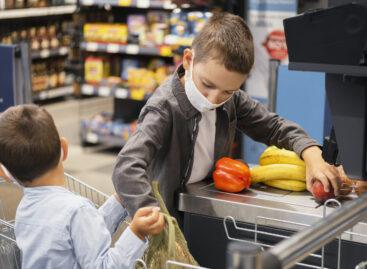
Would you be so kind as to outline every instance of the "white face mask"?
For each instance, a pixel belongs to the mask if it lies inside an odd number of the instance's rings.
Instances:
[[[225,101],[219,104],[214,104],[209,101],[198,89],[195,84],[193,80],[192,74],[193,70],[193,57],[192,60],[190,64],[190,69],[187,71],[186,69],[185,76],[185,91],[188,98],[191,104],[200,112],[206,112],[217,108],[221,106],[227,102],[231,97],[229,98]]]
[[[18,181],[9,171],[5,166],[0,163],[0,166],[5,175],[8,179],[10,179],[11,182],[21,187],[23,187]],[[60,163],[62,160],[64,155],[63,150],[61,147]]]

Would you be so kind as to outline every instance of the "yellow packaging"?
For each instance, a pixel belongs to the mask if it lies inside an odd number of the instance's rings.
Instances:
[[[83,29],[85,41],[92,42],[104,42],[119,43],[123,43],[123,44],[127,43],[128,33],[128,29],[126,24],[107,24],[93,23],[85,24]]]
[[[105,58],[95,57],[88,57],[85,62],[85,78],[86,82],[91,83],[98,83],[102,81],[102,79],[103,79],[109,76],[109,71],[110,67],[109,66],[109,62],[104,59]]]

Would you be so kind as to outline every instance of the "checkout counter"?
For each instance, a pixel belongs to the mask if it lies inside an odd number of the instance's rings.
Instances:
[[[188,185],[186,191],[179,193],[179,210],[184,212],[184,231],[190,250],[201,266],[217,269],[226,268],[226,254],[228,243],[232,241],[243,240],[249,241],[265,247],[274,245],[297,231],[301,231],[319,221],[323,218],[325,213],[329,214],[339,208],[335,203],[325,207],[317,203],[310,193],[304,192],[300,193],[280,190],[260,185],[238,194],[226,193],[216,190],[211,182],[205,181]],[[359,262],[367,260],[367,223],[361,222],[342,235],[340,259],[341,268],[354,268]],[[337,268],[338,258],[338,241],[336,240],[325,248],[325,258],[324,262],[325,268]],[[321,268],[321,257],[313,256],[301,262],[305,265],[300,265],[293,268]],[[349,199],[355,199],[355,195],[351,195]],[[342,205],[349,200],[341,201]],[[320,252],[315,255],[322,256]]]
[[[224,193],[216,190],[210,182],[200,182],[189,186],[178,195],[178,209],[184,213],[184,232],[193,255],[202,266],[213,268],[243,269],[314,268],[340,268],[351,269],[361,262],[367,260],[367,194],[341,202],[341,208],[318,205],[309,193],[296,193],[276,190],[271,188],[254,188],[239,194]],[[346,0],[329,0],[329,9],[312,11],[284,20],[285,31],[290,61],[289,70],[325,72],[325,87],[332,114],[333,128],[331,136],[324,145],[324,157],[331,164],[342,163],[347,174],[350,178],[367,180],[367,0],[350,1]],[[226,245],[232,241],[243,242],[234,247]]]

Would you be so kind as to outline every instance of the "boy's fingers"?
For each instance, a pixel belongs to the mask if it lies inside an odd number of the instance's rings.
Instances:
[[[314,180],[315,179],[310,178],[306,180],[306,182],[307,190],[312,193],[312,187]]]
[[[161,213],[157,222],[151,226],[151,233],[154,234],[158,234],[163,230],[165,223],[164,217]]]
[[[330,184],[328,178],[323,174],[321,174],[316,177],[321,183],[322,183],[324,187],[324,191],[327,192],[331,191],[330,190]]]
[[[143,217],[144,216],[150,216],[148,215],[152,214],[153,211],[157,211],[159,209],[156,207],[142,207],[144,208],[140,208],[137,212],[136,214],[139,216]]]
[[[334,194],[337,196],[339,195],[340,183],[339,177],[334,175],[331,173],[325,172],[327,173],[325,173],[334,190]]]
[[[154,210],[149,216],[145,216],[145,221],[148,226],[150,226],[156,223],[159,219],[159,217],[160,213],[158,211]]]

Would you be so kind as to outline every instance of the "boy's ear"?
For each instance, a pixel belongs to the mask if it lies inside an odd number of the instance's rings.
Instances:
[[[187,48],[184,50],[183,57],[183,66],[185,70],[189,70],[191,62],[193,59],[193,54],[191,49]]]
[[[61,145],[61,149],[63,153],[62,161],[65,161],[67,159],[68,155],[68,147],[69,147],[67,139],[63,137],[61,137],[60,140]]]

